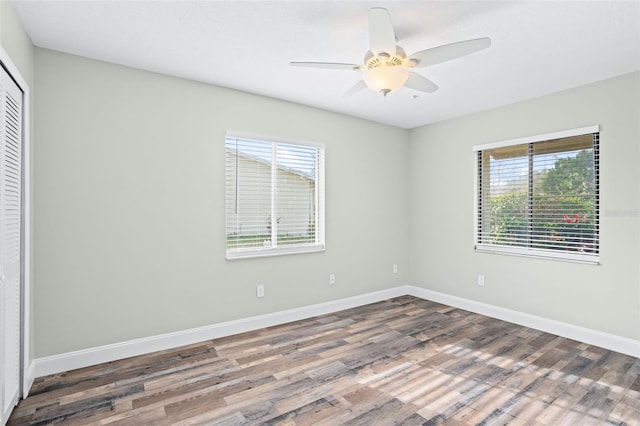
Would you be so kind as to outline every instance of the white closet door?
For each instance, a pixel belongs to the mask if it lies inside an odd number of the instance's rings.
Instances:
[[[18,401],[20,389],[21,315],[20,311],[21,301],[21,224],[22,210],[22,92],[4,69],[2,69],[0,88],[0,238],[0,306],[2,310],[0,317],[0,333],[1,351],[0,376],[3,384],[0,389],[2,405],[2,416],[4,420]]]

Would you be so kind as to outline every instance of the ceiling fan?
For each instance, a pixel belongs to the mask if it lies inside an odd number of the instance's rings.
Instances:
[[[423,50],[407,56],[403,49],[396,44],[396,39],[389,12],[384,8],[375,7],[370,9],[369,16],[369,38],[370,50],[366,52],[363,64],[336,63],[326,62],[289,62],[293,66],[355,71],[363,73],[363,79],[347,91],[348,95],[354,94],[368,87],[372,90],[386,95],[404,86],[411,89],[427,93],[431,93],[438,89],[437,85],[427,78],[410,70],[414,68],[422,68],[461,57],[489,47],[492,41],[487,37],[457,42]]]

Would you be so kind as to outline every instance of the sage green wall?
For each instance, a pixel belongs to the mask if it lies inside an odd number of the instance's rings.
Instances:
[[[37,203],[35,244],[37,287],[35,297],[37,358],[56,354],[289,309],[371,292],[403,284],[409,280],[407,198],[408,131],[264,97],[36,48],[37,127],[35,199]],[[227,130],[326,143],[326,252],[225,262],[224,175],[224,137]],[[255,298],[255,285],[265,284],[266,298]],[[328,274],[336,273],[337,284],[329,287]],[[399,264],[399,274],[392,274],[393,263]]]
[[[410,258],[412,283],[433,290],[625,337],[640,340],[640,230],[638,221],[640,217],[640,72],[622,76],[497,109],[417,128],[410,132],[410,148],[409,211],[411,215]],[[600,166],[601,188],[601,266],[473,252],[475,157],[471,147],[475,145],[581,127],[597,124],[601,126],[601,159]],[[485,275],[486,287],[476,286],[476,276],[481,273]]]
[[[22,77],[29,86],[30,94],[30,109],[29,114],[30,124],[29,128],[30,138],[30,146],[32,146],[35,139],[35,131],[34,102],[35,98],[34,77],[34,48],[18,17],[12,4],[8,1],[4,0],[0,0],[0,44],[19,71]],[[29,314],[30,318],[29,325],[29,357],[33,358],[33,350],[35,343],[33,313],[34,315],[33,297],[30,298]],[[32,296],[34,289],[33,282],[34,271],[33,264],[33,238],[31,238],[31,248],[30,252],[32,261],[30,267],[31,282],[29,284],[29,292]],[[31,152],[30,165],[30,179],[33,183],[33,152]],[[33,210],[33,193],[31,193],[30,201]],[[32,237],[33,235],[33,216],[31,222]]]
[[[416,284],[430,289],[634,339],[640,339],[640,260],[639,115],[640,72],[505,107],[435,124],[408,131],[272,99],[37,48],[35,58],[37,141],[35,148],[35,314],[36,358],[329,301],[405,284]],[[584,126],[601,124],[601,265],[589,265],[473,252],[474,145]],[[229,130],[326,143],[327,252],[322,253],[233,261],[224,261],[224,133]],[[255,284],[266,285],[266,298],[255,299]],[[475,284],[478,272],[487,276],[484,289]],[[337,285],[328,286],[328,273],[337,274]],[[393,263],[399,264],[399,274],[390,273]]]
[[[17,15],[12,3],[5,0],[0,0],[0,44],[10,57],[12,61],[20,71],[23,77],[31,87],[33,82],[34,64],[34,48],[29,37],[25,31],[23,26]]]

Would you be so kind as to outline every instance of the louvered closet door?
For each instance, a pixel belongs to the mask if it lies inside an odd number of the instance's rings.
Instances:
[[[20,382],[20,358],[21,326],[20,322],[21,290],[21,227],[22,203],[22,92],[3,68],[0,89],[0,139],[0,288],[1,306],[2,308],[0,334],[2,341],[2,361],[1,374],[3,381],[1,395],[3,416],[9,413],[19,398]]]

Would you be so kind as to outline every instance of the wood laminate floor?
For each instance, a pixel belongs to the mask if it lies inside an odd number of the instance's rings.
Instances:
[[[35,381],[29,397],[21,402],[9,419],[9,425],[35,424],[188,425],[195,424],[218,425],[429,425],[433,424],[474,425],[512,424],[517,425],[640,425],[640,359],[410,296],[394,299],[279,326],[40,378]]]

